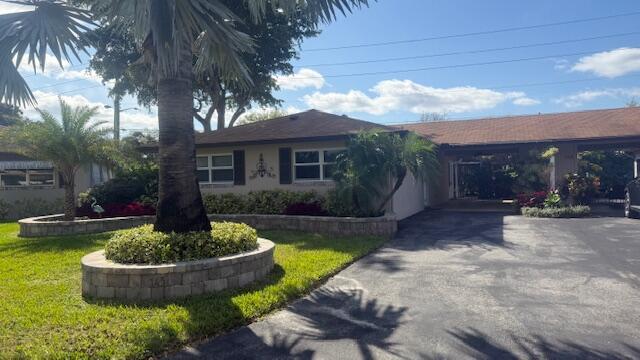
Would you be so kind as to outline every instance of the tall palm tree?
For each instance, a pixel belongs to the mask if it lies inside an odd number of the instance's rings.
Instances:
[[[74,7],[60,0],[14,0],[13,2],[33,5],[35,10],[23,13],[0,15],[0,100],[14,104],[33,103],[34,99],[29,87],[16,69],[26,53],[28,62],[43,69],[48,50],[61,63],[62,58],[69,59],[68,48],[77,57],[76,49],[84,50],[86,44],[81,35],[92,27],[93,21],[114,24],[131,28],[138,44],[143,50],[145,60],[150,62],[154,68],[158,97],[159,146],[159,198],[155,230],[167,232],[172,231],[181,232],[210,230],[195,173],[195,147],[192,108],[193,104],[192,89],[193,77],[215,67],[231,78],[237,78],[250,87],[251,81],[239,54],[252,50],[252,38],[236,29],[235,24],[240,21],[222,0],[83,0],[84,8]],[[315,23],[331,22],[338,12],[344,14],[368,4],[368,0],[244,0],[255,21],[260,21],[268,11],[303,14]],[[198,61],[193,65],[193,52],[198,52]]]
[[[74,108],[60,100],[61,115],[60,122],[51,113],[39,110],[42,120],[37,122],[25,121],[13,127],[8,130],[8,140],[14,144],[17,150],[27,156],[40,160],[50,161],[62,176],[65,193],[64,200],[64,220],[71,220],[75,218],[76,203],[75,198],[75,176],[80,167],[89,165],[101,158],[107,141],[105,136],[111,131],[101,126],[106,122],[92,122],[91,120],[97,113],[97,108],[81,107]]]

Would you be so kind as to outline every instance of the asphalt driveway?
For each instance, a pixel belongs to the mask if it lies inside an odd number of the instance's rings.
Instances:
[[[532,219],[495,213],[472,213],[435,211],[420,214],[405,222],[397,238],[380,250],[352,265],[307,297],[260,321],[177,354],[177,358],[202,357],[216,359],[291,358],[308,359],[368,359],[405,358],[409,359],[514,358],[560,358],[593,359],[640,358],[640,221],[613,217],[581,219]]]

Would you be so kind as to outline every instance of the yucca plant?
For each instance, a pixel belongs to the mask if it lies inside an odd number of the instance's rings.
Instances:
[[[195,146],[192,108],[193,102],[192,93],[194,76],[201,75],[214,68],[229,78],[236,79],[250,86],[251,81],[239,54],[252,50],[252,39],[236,29],[235,24],[240,21],[225,4],[228,0],[77,0],[82,6],[76,7],[59,0],[17,0],[13,3],[32,5],[34,10],[0,16],[0,100],[13,104],[29,104],[36,100],[16,68],[26,56],[28,62],[43,69],[47,54],[51,53],[60,62],[88,46],[81,35],[91,27],[106,23],[132,29],[137,43],[144,52],[144,60],[152,65],[158,96],[159,152],[159,198],[155,230],[167,232],[209,231],[210,227],[195,174]],[[306,16],[314,23],[331,22],[339,12],[344,14],[367,4],[369,0],[244,0],[255,21],[260,21],[269,10]],[[193,65],[193,52],[198,54],[198,61]]]
[[[75,193],[75,177],[79,169],[102,159],[107,141],[106,136],[110,133],[110,129],[104,127],[105,122],[93,122],[92,118],[97,114],[97,108],[82,107],[73,107],[60,100],[61,116],[59,121],[53,114],[46,111],[39,111],[42,121],[25,121],[9,129],[7,133],[9,141],[13,143],[17,151],[29,157],[52,162],[55,168],[61,175],[65,192],[64,199],[64,220],[74,220],[76,208]]]

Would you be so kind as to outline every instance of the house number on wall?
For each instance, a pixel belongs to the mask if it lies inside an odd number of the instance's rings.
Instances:
[[[258,177],[258,176],[262,178],[266,176],[270,178],[275,178],[276,176],[273,172],[273,168],[271,167],[267,167],[264,160],[263,155],[264,154],[260,153],[258,162],[257,162],[256,166],[256,170],[252,170],[251,173],[250,179],[254,179]]]

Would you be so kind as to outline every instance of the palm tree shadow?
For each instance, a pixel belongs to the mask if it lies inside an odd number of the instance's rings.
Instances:
[[[259,336],[248,327],[243,328],[218,338],[214,342],[194,348],[189,348],[184,350],[169,357],[172,360],[203,359],[278,359],[310,360],[314,358],[315,351],[303,348],[300,350],[302,337],[296,336],[283,335],[276,333],[265,339]]]
[[[541,358],[548,359],[572,359],[613,360],[640,358],[640,348],[624,343],[619,343],[622,350],[600,349],[573,341],[548,339],[541,335],[536,334],[525,336],[510,335],[510,339],[514,345],[510,346],[501,343],[487,334],[473,327],[465,329],[456,328],[446,332],[455,339],[455,349],[469,357],[477,359],[537,359]],[[427,356],[423,358],[438,359],[443,357],[439,355]]]
[[[368,359],[373,359],[372,347],[382,350],[395,357],[401,357],[400,353],[394,350],[395,343],[390,340],[391,336],[402,323],[402,317],[408,308],[389,305],[380,305],[376,299],[365,299],[362,289],[329,288],[325,287],[315,291],[308,297],[292,305],[288,310],[294,314],[302,322],[304,331],[300,334],[309,339],[324,341],[349,339],[356,343],[363,358]]]

